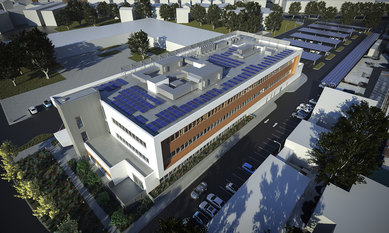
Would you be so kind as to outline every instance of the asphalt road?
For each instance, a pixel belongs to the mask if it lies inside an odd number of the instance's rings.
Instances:
[[[36,217],[33,216],[30,208],[24,200],[14,197],[16,193],[11,184],[0,178],[0,207],[2,211],[0,213],[1,223],[0,232],[9,233],[22,233],[26,232],[43,233],[47,232],[46,230]],[[56,109],[53,107],[47,110],[43,108],[39,108],[40,112],[36,115],[33,116],[28,119],[16,124],[9,126],[4,114],[3,110],[0,106],[0,142],[6,140],[10,140],[15,144],[19,146],[27,142],[35,136],[44,133],[54,133],[61,127],[62,121]]]
[[[280,146],[272,140],[274,140],[283,144],[290,133],[291,133],[301,120],[291,117],[291,115],[300,103],[307,103],[309,99],[313,98],[317,100],[323,90],[318,86],[320,82],[330,70],[338,64],[365,36],[361,36],[349,45],[340,53],[336,53],[336,57],[329,61],[322,59],[326,64],[320,71],[314,71],[312,62],[305,62],[303,73],[308,76],[308,81],[296,91],[292,93],[285,93],[276,101],[277,107],[265,120],[260,123],[247,135],[243,138],[221,158],[195,181],[140,232],[145,233],[158,232],[159,226],[158,221],[173,216],[179,218],[191,217],[202,201],[206,200],[206,196],[210,193],[214,193],[226,202],[232,195],[224,188],[228,182],[232,182],[240,186],[251,176],[240,167],[245,161],[257,167],[264,161],[269,154],[276,154]],[[197,200],[190,199],[190,193],[201,181],[205,181],[208,185],[208,190]],[[286,37],[290,33],[283,35]]]

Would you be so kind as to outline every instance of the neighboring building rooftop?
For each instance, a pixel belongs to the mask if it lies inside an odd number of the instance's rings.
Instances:
[[[289,218],[296,204],[307,187],[309,179],[291,167],[272,155],[268,157],[239,189],[216,215],[211,221],[208,226],[208,232],[239,232],[243,233],[250,232],[266,232],[268,229],[271,232],[281,232]]]
[[[320,134],[323,133],[329,132],[329,130],[319,126],[313,123],[308,121],[302,120],[298,125],[292,132],[288,137],[287,140],[294,143],[299,145],[307,149],[307,150],[310,149],[314,148],[316,144]]]
[[[343,233],[347,232],[360,233],[372,232],[377,233],[384,233],[388,232],[389,224],[387,217],[389,214],[389,203],[387,200],[389,196],[389,188],[374,181],[368,178],[365,178],[366,184],[359,184],[353,185],[350,191],[348,192],[332,184],[327,186],[316,208],[313,216],[311,220],[314,222],[320,219],[321,215],[332,221],[334,226],[334,230],[333,233]],[[316,233],[325,232],[329,231],[321,231],[323,225],[328,225],[328,223],[320,225],[320,220],[318,226],[313,232]]]
[[[360,103],[362,101],[366,101],[371,106],[376,106],[377,101],[371,99],[348,93],[338,90],[327,87],[325,87],[314,109],[311,117],[310,117],[309,121],[314,123],[320,126],[328,129],[332,128],[337,121],[340,116],[342,116],[342,112],[348,109],[349,106]]]
[[[97,27],[90,27],[79,29],[55,33],[49,34],[48,37],[52,42],[55,47],[60,47],[80,42],[98,40],[98,39],[107,38],[123,34],[128,34],[142,30],[146,32],[149,37],[157,38],[158,37],[166,37],[168,41],[179,44],[183,46],[188,46],[223,34],[205,30],[199,29],[183,25],[150,18],[147,18],[134,21],[119,23]]]

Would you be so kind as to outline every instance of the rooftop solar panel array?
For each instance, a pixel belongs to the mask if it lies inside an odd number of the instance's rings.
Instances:
[[[112,103],[118,107],[123,111],[129,115],[131,115],[139,110],[141,113],[144,113],[151,109],[152,109],[166,101],[158,97],[154,97],[148,94],[146,90],[138,86],[130,86],[132,87],[120,91],[118,95],[114,97]]]
[[[116,89],[124,85],[128,84],[129,83],[124,80],[119,78],[119,79],[114,80],[106,83],[104,83],[96,87],[99,91],[111,91]]]
[[[348,37],[349,35],[350,34],[346,34],[334,32],[321,30],[310,28],[302,27],[304,28],[301,28],[297,31],[303,32],[310,33],[318,35],[322,35],[330,37],[340,38],[344,39]]]
[[[327,25],[338,26],[336,27],[350,28],[360,30],[366,30],[369,28],[359,26],[351,25],[345,25],[336,23],[326,22],[320,21],[315,22],[317,23]]]
[[[292,46],[296,46],[302,48],[310,49],[323,52],[327,52],[331,50],[332,48],[332,47],[315,44],[307,42],[306,42],[290,39],[285,38],[282,40],[289,41]]]
[[[220,54],[214,54],[210,56],[209,55],[208,61],[217,65],[227,68],[234,68],[243,64],[244,64],[244,62],[234,59],[227,57],[230,55],[227,55],[224,53]],[[230,56],[232,54],[231,52]]]
[[[331,86],[333,87],[337,86],[340,82],[347,74],[358,61],[366,52],[378,38],[380,34],[374,33],[372,33],[367,37],[356,47],[348,54],[346,58],[341,61],[322,81],[322,84],[327,86]]]
[[[151,122],[146,124],[146,127],[155,133],[156,133],[162,128],[182,117],[193,110],[194,110],[210,101],[221,94],[236,86],[252,77],[256,74],[260,72],[269,66],[281,60],[292,53],[294,50],[286,49],[275,55],[271,56],[266,56],[262,62],[256,65],[249,65],[243,68],[242,69],[242,73],[226,81],[220,85],[221,87],[220,89],[214,88],[180,106],[174,105],[156,114],[157,119]]]
[[[322,55],[317,54],[303,51],[302,54],[301,58],[304,59],[309,60],[314,62],[318,60],[321,56],[322,58]]]
[[[323,42],[324,43],[336,45],[340,43],[342,41],[337,39],[332,39],[325,37],[309,35],[309,34],[298,33],[294,33],[290,35],[290,37],[295,38],[310,40],[319,42]]]
[[[222,56],[228,56],[232,55],[233,52],[237,50],[237,48],[236,47],[232,47],[230,48],[225,52],[221,53]]]
[[[314,23],[307,26],[309,27],[321,29],[324,29],[338,32],[342,32],[351,33],[355,31],[353,29],[343,28],[331,26],[326,25],[322,25],[314,24]]]

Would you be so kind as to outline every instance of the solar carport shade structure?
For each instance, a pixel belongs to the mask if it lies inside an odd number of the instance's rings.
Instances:
[[[380,34],[374,33],[372,33],[361,42],[353,51],[348,54],[348,56],[339,63],[322,81],[322,84],[327,86],[333,86],[331,87],[337,86],[340,82],[347,74],[358,61],[378,38]]]
[[[321,35],[331,37],[339,38],[344,39],[348,37],[349,35],[350,34],[346,34],[334,32],[326,31],[310,28],[302,27],[304,28],[300,28],[298,31],[302,32],[309,33],[317,35]]]
[[[329,44],[336,45],[340,43],[341,41],[341,40],[326,38],[328,37],[315,36],[307,34],[301,33],[294,33],[290,35],[290,37],[295,38],[297,38],[302,39],[315,41],[324,43]]]
[[[350,34],[354,32],[354,30],[352,29],[336,27],[332,26],[324,25],[315,24],[311,24],[307,26],[310,27],[315,28],[328,30],[332,31],[341,32],[350,33]]]
[[[311,53],[303,51],[302,54],[301,58],[304,59],[312,61],[315,63],[322,55],[317,54],[313,53]]]
[[[348,28],[360,30],[366,30],[369,28],[359,26],[351,25],[345,25],[336,23],[326,22],[321,21],[317,21],[316,23],[321,24],[335,26],[339,27]]]
[[[322,52],[328,52],[333,48],[329,46],[320,45],[312,43],[306,42],[291,39],[287,39],[285,38],[282,40],[289,41],[290,43],[290,45],[295,46],[302,48],[310,49]]]

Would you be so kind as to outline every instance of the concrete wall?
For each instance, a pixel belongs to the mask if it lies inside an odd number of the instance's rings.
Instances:
[[[44,21],[40,11],[34,10],[24,10],[23,12],[25,17],[27,21],[27,24],[31,26],[44,26]]]
[[[104,114],[101,107],[100,100],[100,95],[98,91],[95,91],[84,96],[67,101],[64,103],[56,102],[59,100],[53,100],[54,105],[55,104],[73,144],[75,150],[78,155],[83,156],[87,156],[86,150],[84,144],[81,134],[82,132],[86,132],[89,140],[90,139],[97,137],[107,132],[107,127],[106,123],[104,119]],[[79,129],[76,122],[75,117],[81,117],[83,123],[83,127]]]
[[[66,7],[66,4],[62,4],[62,5],[54,7],[55,8],[49,8],[46,10],[42,10],[41,13],[43,19],[46,26],[58,26],[58,25],[56,21],[55,15],[62,9]]]
[[[189,17],[190,9],[186,8],[177,8],[176,11],[177,19],[177,23],[189,23]]]
[[[0,10],[0,34],[11,30],[14,28],[13,23],[12,23],[10,15],[9,16],[8,12],[3,12],[5,11]]]
[[[134,12],[132,7],[120,7],[119,11],[121,22],[126,22],[135,20],[134,19]]]

